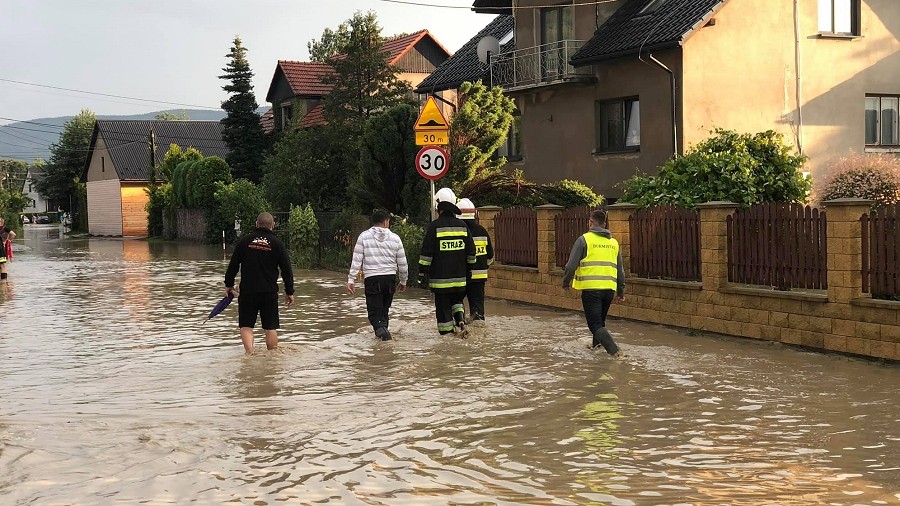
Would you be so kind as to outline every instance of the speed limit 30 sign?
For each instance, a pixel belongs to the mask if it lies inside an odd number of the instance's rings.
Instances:
[[[437,180],[445,176],[449,168],[449,157],[446,150],[438,146],[430,145],[422,148],[418,153],[416,157],[416,168],[420,175],[429,180]]]

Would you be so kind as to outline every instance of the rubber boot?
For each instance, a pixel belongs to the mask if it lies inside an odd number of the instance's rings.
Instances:
[[[379,327],[375,332],[375,335],[378,337],[383,341],[387,341],[392,340],[392,336],[391,335],[387,329],[383,327]]]
[[[600,327],[594,332],[592,347],[603,346],[609,355],[615,355],[619,352],[619,348],[610,333],[606,329],[605,327]]]

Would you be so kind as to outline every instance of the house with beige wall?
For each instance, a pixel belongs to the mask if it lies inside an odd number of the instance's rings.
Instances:
[[[900,106],[900,2],[893,0],[616,0],[591,4],[574,0],[551,2],[536,0],[474,0],[473,11],[515,17],[515,48],[505,49],[490,59],[490,79],[516,101],[520,116],[521,159],[510,163],[538,183],[577,178],[613,200],[623,192],[619,184],[637,172],[652,173],[673,154],[680,154],[719,127],[748,133],[773,129],[809,159],[807,170],[821,178],[835,159],[853,152],[900,152],[898,113]]]
[[[160,163],[172,144],[177,144],[184,150],[193,147],[206,156],[227,157],[228,149],[222,138],[222,124],[216,121],[103,120],[97,120],[93,131],[87,159],[81,179],[86,184],[88,207],[88,234],[95,236],[147,236],[148,227],[146,205],[148,201],[147,189],[150,184],[150,165]]]
[[[266,112],[264,127],[269,124],[267,131],[281,131],[293,124],[301,128],[325,124],[322,102],[331,90],[331,85],[323,81],[323,77],[333,74],[333,69],[326,63],[279,60],[265,99],[272,104],[270,119]],[[389,63],[399,68],[398,78],[407,82],[414,88],[451,55],[427,30],[421,30],[411,34],[393,37],[385,40],[383,47]]]

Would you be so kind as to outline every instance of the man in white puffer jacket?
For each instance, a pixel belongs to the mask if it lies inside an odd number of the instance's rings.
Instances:
[[[389,321],[389,311],[395,291],[401,292],[405,290],[408,278],[408,265],[404,248],[400,236],[390,231],[390,214],[382,210],[375,210],[371,217],[372,227],[361,233],[357,240],[348,277],[347,289],[351,294],[355,293],[355,281],[361,268],[364,275],[364,284],[368,317],[377,337],[384,341],[393,339],[388,329]]]

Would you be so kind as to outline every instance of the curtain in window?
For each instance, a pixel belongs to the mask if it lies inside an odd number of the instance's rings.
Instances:
[[[865,144],[878,144],[878,119],[880,110],[879,99],[876,97],[867,97],[865,100]]]
[[[640,112],[639,101],[634,101],[630,103],[630,112],[628,117],[626,134],[625,137],[625,146],[630,147],[635,147],[640,146]]]
[[[853,30],[852,23],[852,0],[834,0],[834,32],[850,34]]]
[[[624,103],[620,101],[607,103],[601,105],[601,149],[614,149],[624,146]]]
[[[898,113],[900,113],[900,99],[893,97],[881,97],[881,144],[888,145],[896,145],[900,144],[900,139],[898,135]]]
[[[833,0],[819,0],[818,9],[819,17],[818,28],[819,32],[832,32],[833,28],[832,20],[833,18],[832,14],[833,4]]]

